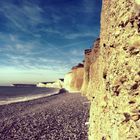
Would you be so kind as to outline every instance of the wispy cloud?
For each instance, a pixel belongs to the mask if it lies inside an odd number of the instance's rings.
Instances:
[[[41,28],[37,31],[39,31],[52,34],[62,35],[63,37],[63,33],[60,31],[55,29],[49,28]]]
[[[87,37],[94,37],[98,35],[96,35],[92,32],[81,32],[79,33],[74,33],[66,35],[65,34],[65,38],[70,39],[84,38]]]
[[[53,77],[61,76],[66,72],[74,65],[75,65],[83,60],[83,50],[90,47],[94,39],[98,36],[99,32],[99,14],[100,16],[99,9],[101,0],[96,1],[94,0],[71,0],[66,2],[55,0],[51,1],[37,0],[1,0],[0,3],[0,68],[0,73],[6,71],[9,76],[10,71],[19,75],[18,71],[22,73],[26,77],[28,72],[28,74],[32,75],[32,81],[33,79],[33,74],[38,73],[45,72]],[[38,81],[41,78],[37,77]],[[50,71],[53,71],[51,75]],[[45,74],[42,75],[45,77]]]
[[[13,4],[14,3],[10,3],[8,2],[2,1],[1,3],[0,1],[1,5],[0,12],[2,12],[9,21],[13,24],[19,29],[23,31],[29,31],[28,29],[33,26],[35,26],[41,23],[42,21],[43,23],[43,19],[41,15],[42,10],[39,6],[34,4],[35,3],[27,3],[27,2],[21,5],[21,6]],[[9,24],[9,22],[7,26],[11,25]]]

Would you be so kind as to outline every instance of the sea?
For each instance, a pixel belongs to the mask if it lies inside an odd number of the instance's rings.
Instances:
[[[0,105],[10,104],[11,103],[20,102],[36,99],[49,96],[56,94],[60,93],[59,92],[59,89],[54,88],[50,88],[36,87],[22,87],[6,86],[0,86]]]

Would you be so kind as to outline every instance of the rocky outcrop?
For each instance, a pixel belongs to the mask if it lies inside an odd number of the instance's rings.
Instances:
[[[95,59],[91,60],[93,56],[91,52],[95,52],[95,50],[93,49],[86,52],[85,61],[85,69],[84,84],[82,90],[88,96],[91,101],[89,135],[89,140],[139,140],[140,138],[140,5],[139,0],[103,0],[102,12],[101,19],[101,23],[100,44]]]
[[[68,90],[69,91],[80,91],[82,86],[83,82],[84,69],[83,64],[78,64],[78,65],[72,68],[71,72],[70,72],[65,75],[64,82],[64,88]]]

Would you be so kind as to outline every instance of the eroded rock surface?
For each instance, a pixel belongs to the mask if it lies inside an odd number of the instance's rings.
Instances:
[[[90,52],[88,56],[86,54],[85,65],[85,75],[83,89],[82,91],[86,91],[86,95],[90,98],[91,102],[90,117],[89,140],[139,140],[140,138],[140,7],[139,0],[103,0],[103,3],[101,19],[101,27],[99,51],[94,62],[91,58],[92,56],[91,52],[95,50],[94,49]]]

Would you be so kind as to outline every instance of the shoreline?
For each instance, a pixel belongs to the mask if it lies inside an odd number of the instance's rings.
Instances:
[[[38,99],[51,96],[59,94],[62,94],[58,92],[54,92],[54,93],[43,94],[37,95],[33,95],[24,97],[20,97],[10,98],[9,99],[4,101],[0,101],[0,106],[3,105],[12,104],[13,103],[24,102]]]
[[[54,95],[61,94],[60,90],[61,92],[61,89],[59,89],[53,92],[49,93],[44,94],[46,93],[42,94],[41,93],[39,94],[34,95],[20,96],[16,97],[6,98],[2,100],[0,100],[0,106],[3,105],[12,104],[13,103],[24,102],[38,99],[46,97],[49,97]]]

